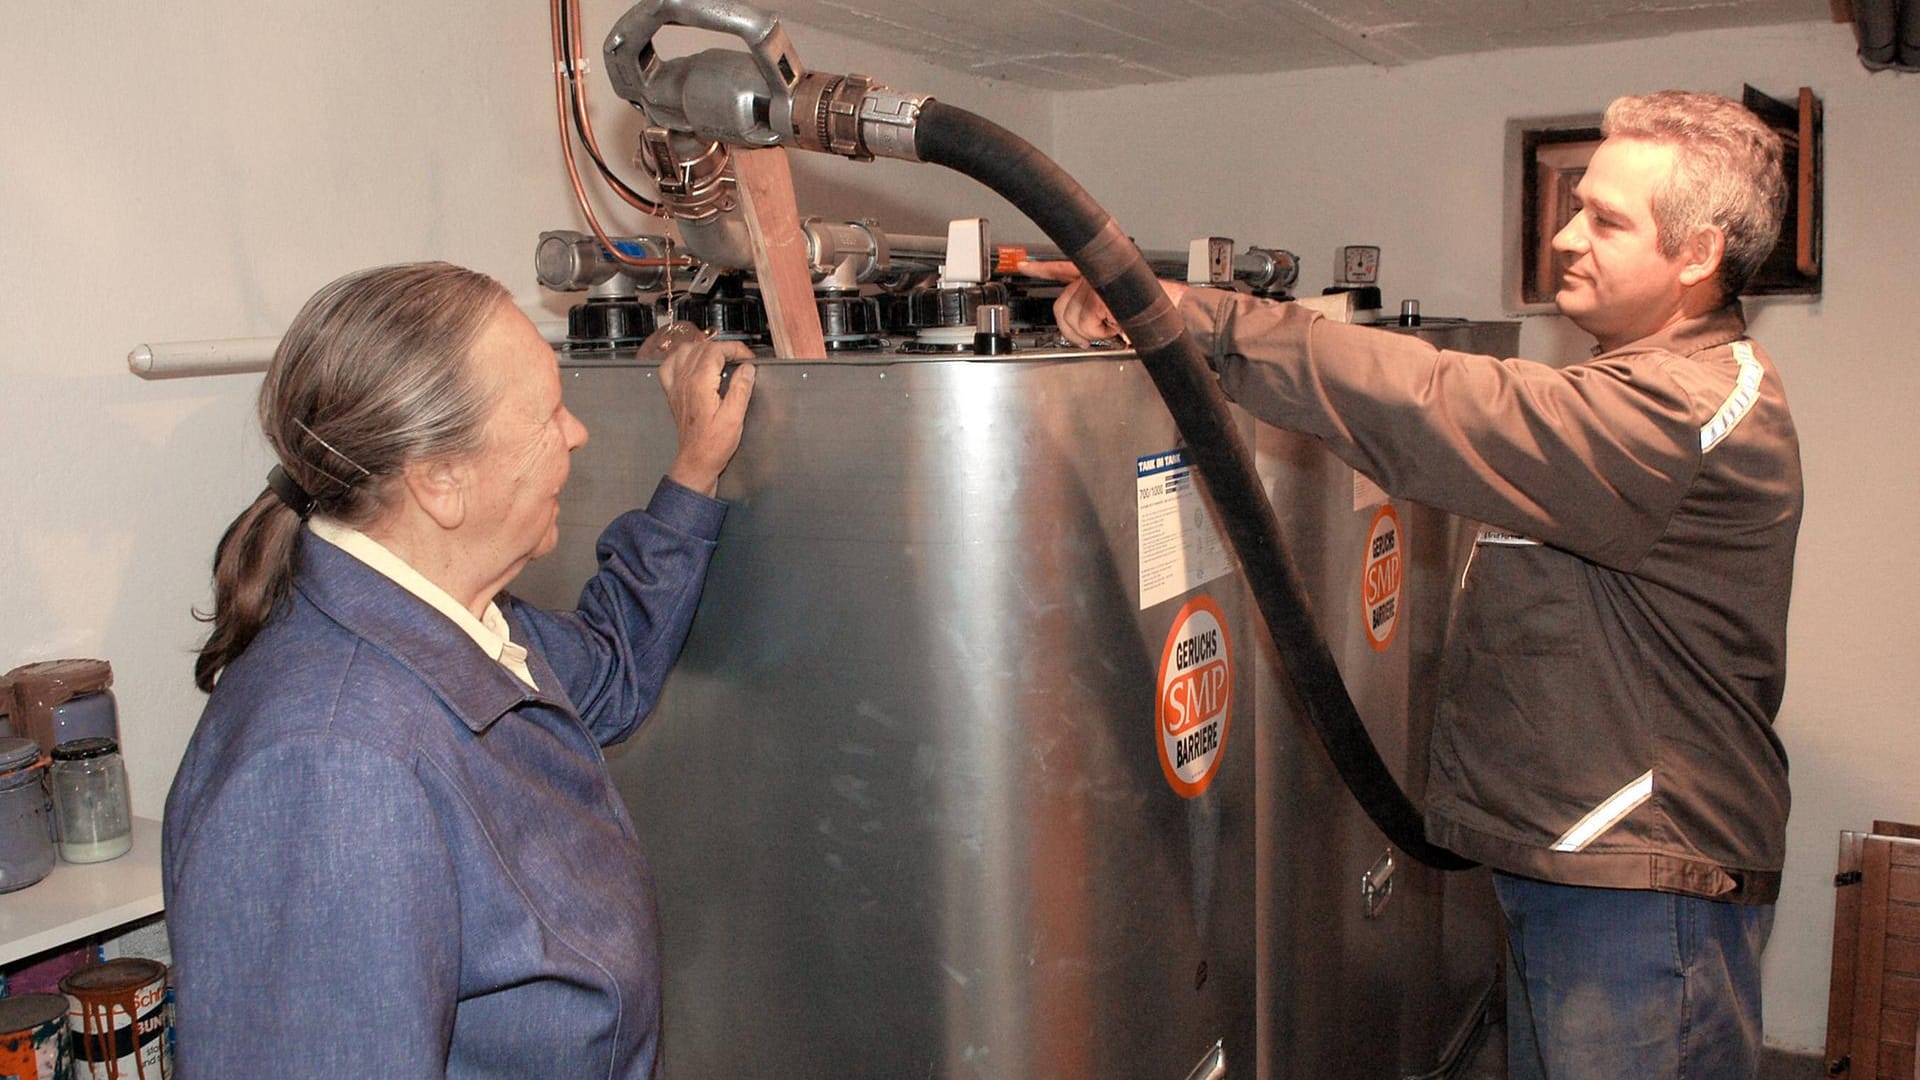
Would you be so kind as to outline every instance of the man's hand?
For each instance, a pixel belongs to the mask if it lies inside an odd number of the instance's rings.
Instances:
[[[1018,264],[1017,273],[1030,277],[1065,283],[1067,287],[1055,301],[1054,310],[1057,327],[1070,342],[1083,347],[1097,340],[1114,340],[1122,337],[1122,329],[1112,313],[1073,263],[1065,261],[1029,261]],[[1182,283],[1160,280],[1171,301],[1177,306],[1188,288]]]
[[[687,488],[709,496],[716,494],[718,478],[738,448],[756,373],[750,349],[741,342],[717,342],[690,335],[667,346],[658,374],[677,430],[678,452],[667,476]],[[722,375],[728,361],[741,361],[728,377],[722,397]]]

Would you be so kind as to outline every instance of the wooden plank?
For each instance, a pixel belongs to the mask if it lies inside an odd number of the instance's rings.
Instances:
[[[1914,1046],[1883,1043],[1879,1048],[1876,1076],[1877,1080],[1913,1080],[1914,1072]]]
[[[1920,941],[1906,938],[1889,938],[1884,945],[1884,967],[1888,972],[1920,976]]]
[[[1889,972],[1884,981],[1882,994],[1883,1028],[1898,1011],[1912,1013],[1914,1017],[1920,1017],[1920,977],[1896,974]],[[1883,1029],[1882,1041],[1902,1041],[1898,1032],[1889,1033]],[[1914,1033],[1909,1029],[1905,1035],[1905,1041],[1911,1042]]]
[[[1920,938],[1920,905],[1908,904],[1888,904],[1885,919],[1884,932],[1889,935],[1905,938]]]
[[[1856,1077],[1878,1077],[1882,1034],[1880,1030],[1884,973],[1884,942],[1887,915],[1886,890],[1889,867],[1889,842],[1885,837],[1867,836],[1862,843],[1858,925],[1851,1042],[1852,1074]]]
[[[1890,863],[1895,866],[1920,867],[1920,839],[1901,837],[1887,837],[1890,844]]]
[[[1908,824],[1875,819],[1871,832],[1878,835],[1920,840],[1920,825]]]
[[[1855,981],[1860,883],[1836,886],[1834,893],[1834,921],[1825,1055],[1831,1075],[1838,1075],[1835,1065],[1850,1054]],[[1863,834],[1853,831],[1842,831],[1839,836],[1837,877],[1845,878],[1860,871]]]
[[[1889,893],[1890,902],[1912,904],[1920,903],[1920,866],[1901,866],[1897,862],[1890,868]]]
[[[737,185],[753,243],[757,278],[762,295],[776,356],[787,358],[823,359],[827,354],[812,286],[812,280],[786,152],[781,146],[755,149],[733,148],[732,157]]]
[[[1917,1033],[1916,1028],[1920,1026],[1920,1011],[1888,1007],[1882,1009],[1882,1045],[1914,1046]]]

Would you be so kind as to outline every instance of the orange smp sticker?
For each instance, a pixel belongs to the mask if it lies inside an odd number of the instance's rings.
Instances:
[[[1404,578],[1404,537],[1397,515],[1391,505],[1383,505],[1374,516],[1369,532],[1361,586],[1362,614],[1370,645],[1376,651],[1384,651],[1389,647],[1398,623],[1402,605],[1402,585]]]
[[[1188,601],[1177,614],[1164,646],[1157,679],[1156,731],[1160,762],[1169,785],[1182,797],[1193,798],[1203,794],[1212,782],[1223,756],[1231,714],[1232,660],[1226,620],[1216,601],[1203,593]]]

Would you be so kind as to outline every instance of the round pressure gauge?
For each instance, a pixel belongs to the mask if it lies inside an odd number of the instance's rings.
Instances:
[[[1341,248],[1342,280],[1350,284],[1377,284],[1380,250],[1379,246],[1351,245]]]

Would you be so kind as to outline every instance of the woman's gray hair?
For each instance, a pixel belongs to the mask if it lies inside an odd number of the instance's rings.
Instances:
[[[1667,183],[1653,195],[1652,208],[1662,254],[1673,258],[1700,229],[1718,228],[1726,239],[1718,279],[1723,299],[1731,300],[1744,289],[1777,243],[1786,192],[1782,163],[1782,138],[1745,107],[1718,95],[1681,91],[1663,91],[1652,95],[1619,97],[1607,108],[1601,127],[1604,136],[1639,139],[1674,146],[1677,165]]]
[[[311,500],[311,512],[361,527],[381,517],[398,486],[393,482],[408,462],[470,454],[481,448],[493,399],[469,360],[487,322],[511,299],[503,286],[485,275],[442,262],[385,266],[348,275],[320,289],[296,317],[277,348],[259,394],[258,413],[263,433],[286,474]],[[269,489],[232,523],[215,553],[212,630],[196,661],[196,684],[210,691],[219,672],[245,649],[290,591],[302,515]]]

